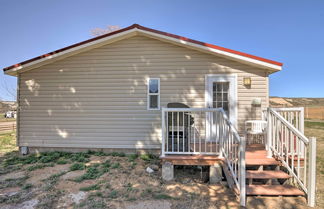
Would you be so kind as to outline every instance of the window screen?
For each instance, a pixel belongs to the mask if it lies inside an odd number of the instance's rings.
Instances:
[[[229,116],[229,82],[214,82],[213,85],[213,108],[223,108],[227,115]]]
[[[150,110],[159,109],[160,107],[160,79],[158,78],[150,78],[148,81],[148,109]]]

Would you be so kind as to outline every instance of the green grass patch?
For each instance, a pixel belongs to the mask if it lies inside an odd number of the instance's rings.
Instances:
[[[88,168],[87,167],[86,173],[81,176],[78,177],[73,180],[76,182],[81,182],[85,180],[94,179],[98,178],[99,177],[104,174],[104,172],[98,168],[93,166]]]
[[[142,154],[141,156],[140,154],[140,159],[144,160],[145,161],[150,162],[150,161],[158,159],[157,156],[156,156],[152,154]]]
[[[88,191],[99,190],[101,186],[97,184],[94,185],[93,185],[86,187],[82,187],[81,186],[80,191]]]
[[[84,170],[85,168],[85,167],[84,163],[75,163],[70,166],[70,171],[80,170]]]
[[[70,162],[70,161],[74,162],[78,162],[82,163],[89,162],[90,155],[86,153],[79,153],[59,152],[43,152],[45,153],[35,154],[31,154],[27,156],[23,156],[13,155],[6,158],[3,163],[4,166],[18,165],[22,165],[38,163],[42,163],[44,164],[49,163],[66,164]]]
[[[323,122],[315,121],[305,121],[305,127],[310,128],[324,128],[324,120]]]
[[[59,159],[56,163],[61,165],[69,163],[70,162],[64,159]]]
[[[81,152],[79,153],[73,153],[70,159],[72,160],[70,161],[77,162],[81,162],[85,163],[91,161],[89,160],[90,156],[90,155],[86,153]]]
[[[113,163],[111,167],[111,168],[116,169],[120,167],[120,163],[118,162],[114,163]]]
[[[38,162],[45,163],[55,162],[61,157],[60,152],[45,152],[40,154]]]
[[[33,186],[34,185],[27,183],[29,184],[24,184],[22,187],[23,190],[28,190],[32,188]]]
[[[129,162],[133,162],[134,161],[138,158],[138,154],[129,154],[127,157]]]
[[[121,152],[113,152],[109,154],[110,156],[119,157],[124,157],[127,155],[125,153]]]
[[[102,162],[102,167],[105,168],[110,168],[111,167],[111,163],[110,160],[106,160],[103,164]]]

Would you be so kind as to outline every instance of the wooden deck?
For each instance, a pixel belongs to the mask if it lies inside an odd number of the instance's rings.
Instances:
[[[160,157],[160,159],[164,162],[169,162],[173,164],[174,165],[197,165],[204,166],[213,165],[217,162],[219,162],[223,160],[223,159],[213,155],[167,155],[164,157]]]

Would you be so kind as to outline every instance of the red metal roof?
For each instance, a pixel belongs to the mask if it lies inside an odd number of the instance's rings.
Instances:
[[[260,57],[242,52],[222,47],[207,43],[191,39],[173,34],[164,32],[157,30],[145,27],[137,24],[134,24],[130,26],[116,31],[93,38],[62,48],[42,55],[10,66],[3,69],[5,71],[9,70],[40,59],[56,54],[75,47],[104,38],[109,36],[123,32],[132,29],[137,28],[144,31],[147,31],[178,39],[181,40],[200,45],[219,50],[231,53],[250,58],[261,61],[279,66],[283,66],[283,63]]]

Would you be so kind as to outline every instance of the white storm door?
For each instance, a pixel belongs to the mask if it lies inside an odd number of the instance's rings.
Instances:
[[[223,108],[228,117],[233,125],[237,128],[237,76],[234,74],[216,74],[214,75],[206,75],[205,86],[206,87],[205,92],[205,100],[207,108]],[[207,140],[211,140],[213,141],[218,139],[216,131],[216,127],[217,123],[216,113],[207,113],[206,118],[206,136]]]

